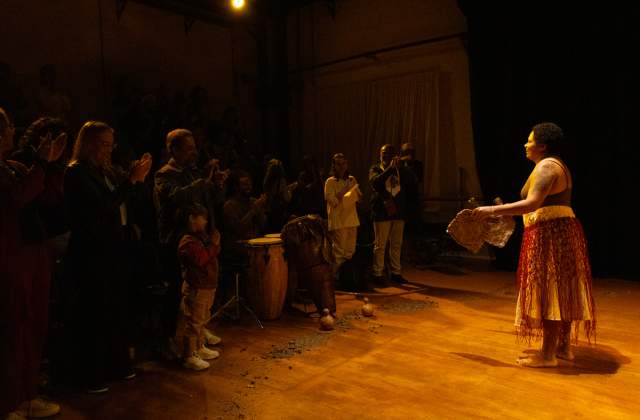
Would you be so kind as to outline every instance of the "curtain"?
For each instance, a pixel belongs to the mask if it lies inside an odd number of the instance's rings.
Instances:
[[[314,141],[301,145],[304,153],[311,153],[329,169],[332,154],[340,152],[345,154],[349,162],[350,171],[357,179],[365,195],[369,196],[368,170],[371,165],[378,162],[380,147],[388,142],[399,150],[402,143],[409,142],[415,144],[416,158],[424,163],[424,175],[421,183],[424,197],[456,196],[458,179],[442,175],[445,167],[456,167],[455,144],[442,145],[439,133],[439,76],[437,71],[427,71],[396,77],[326,86],[319,86],[315,92],[315,129]],[[437,204],[430,202],[431,210],[436,210]]]

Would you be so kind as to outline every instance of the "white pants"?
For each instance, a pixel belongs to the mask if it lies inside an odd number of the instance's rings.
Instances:
[[[330,231],[333,241],[332,249],[335,262],[335,268],[337,269],[343,263],[353,257],[356,247],[357,231],[357,227],[349,227],[347,228],[342,228]]]
[[[387,242],[389,243],[389,250],[391,273],[401,275],[401,251],[403,240],[404,220],[391,220],[387,221],[374,222],[375,243],[374,248],[373,276],[382,276],[384,271],[385,259],[385,254]]]

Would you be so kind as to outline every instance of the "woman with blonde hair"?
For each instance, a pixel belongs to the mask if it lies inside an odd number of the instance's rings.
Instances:
[[[71,231],[67,260],[68,278],[74,293],[71,312],[71,330],[75,346],[69,346],[77,351],[75,359],[82,383],[91,394],[108,391],[107,379],[129,379],[135,376],[131,367],[126,334],[129,322],[130,256],[128,252],[130,242],[133,237],[131,203],[142,191],[144,181],[151,166],[151,156],[147,153],[139,160],[133,162],[128,173],[121,173],[111,165],[111,154],[115,146],[113,129],[103,122],[91,121],[84,124],[78,134],[64,180],[65,198]]]

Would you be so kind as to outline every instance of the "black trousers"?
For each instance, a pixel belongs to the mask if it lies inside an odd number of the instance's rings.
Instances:
[[[132,279],[130,252],[131,246],[129,231],[125,229],[122,242],[108,247],[101,253],[83,255],[84,260],[72,259],[69,263],[76,266],[71,269],[76,279],[76,287],[69,314],[68,329],[65,335],[67,352],[73,358],[66,363],[73,375],[72,380],[76,381],[82,386],[92,387],[101,385],[111,379],[120,379],[131,372],[131,362],[128,349],[132,344],[132,326],[134,322],[131,308],[134,303],[131,285]]]

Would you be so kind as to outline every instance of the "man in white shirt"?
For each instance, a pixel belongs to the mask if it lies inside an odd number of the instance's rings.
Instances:
[[[333,239],[333,254],[335,261],[334,268],[336,272],[343,263],[352,258],[356,247],[357,228],[360,224],[357,213],[356,204],[360,199],[362,195],[355,178],[348,173],[348,161],[342,153],[336,153],[332,159],[332,176],[325,182],[324,195],[327,203],[328,227]]]

